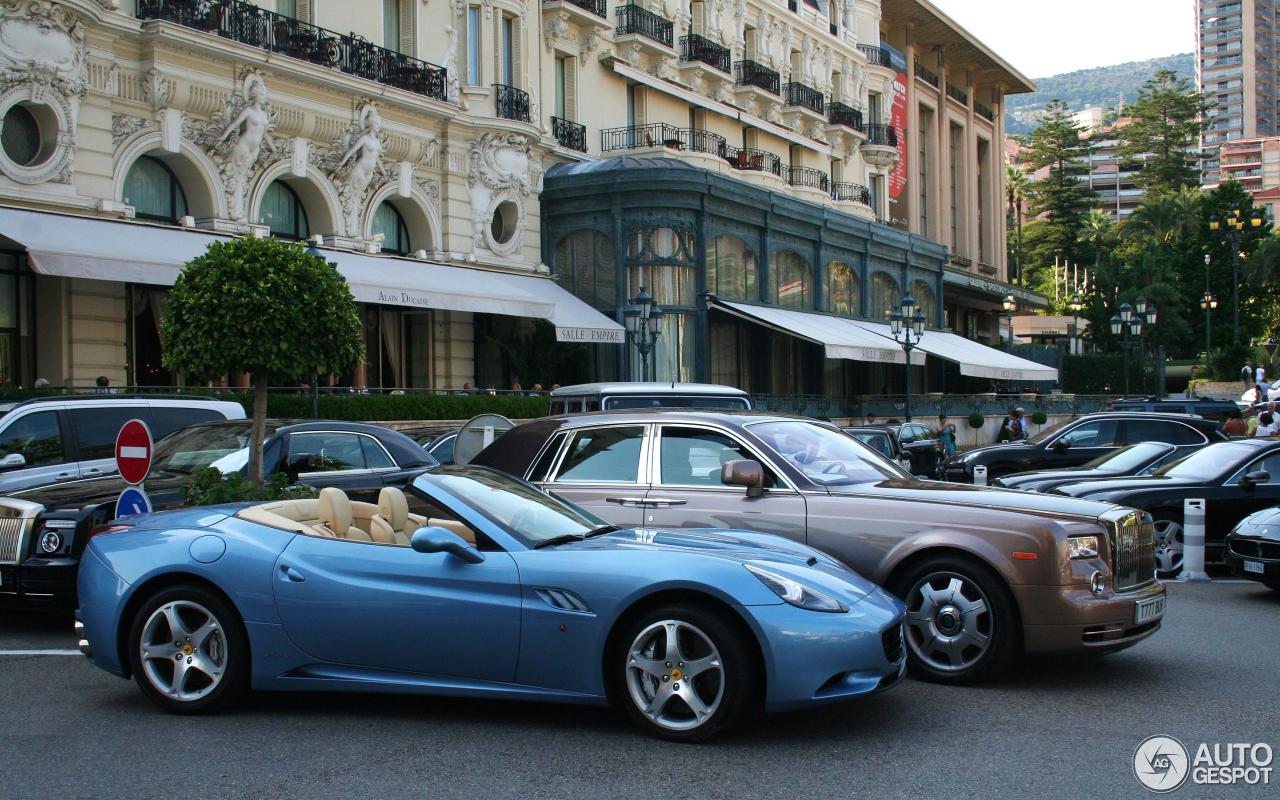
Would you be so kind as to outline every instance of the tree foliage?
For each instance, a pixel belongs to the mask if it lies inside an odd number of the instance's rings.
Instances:
[[[1191,89],[1190,82],[1163,68],[1144,84],[1137,101],[1126,111],[1133,121],[1120,129],[1119,157],[1126,166],[1141,166],[1134,178],[1136,185],[1145,190],[1146,199],[1154,199],[1186,188],[1198,186],[1199,181],[1199,156],[1197,148],[1202,126],[1201,121],[1204,109],[1204,97]]]
[[[165,366],[197,381],[217,380],[225,374],[250,373],[255,392],[253,433],[250,444],[249,478],[257,484],[262,480],[261,447],[266,412],[267,390],[270,383],[341,373],[363,360],[361,329],[355,303],[343,278],[322,260],[307,254],[301,244],[253,237],[212,243],[205,253],[187,262],[172,290],[161,323]]]
[[[1065,105],[1057,101],[1050,104],[1046,116],[1032,134],[1028,157],[1032,167],[1045,173],[1031,184],[1029,190],[1031,213],[1041,218],[1034,248],[1030,241],[1030,231],[1024,229],[1024,263],[1030,273],[1042,273],[1057,261],[1074,263],[1082,260],[1081,236],[1089,210],[1096,205],[1097,195],[1081,177],[1089,171],[1086,164],[1087,146],[1081,139],[1082,129],[1075,124]],[[1041,277],[1028,283],[1044,282]]]

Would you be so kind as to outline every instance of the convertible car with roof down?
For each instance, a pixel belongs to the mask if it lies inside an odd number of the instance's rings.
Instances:
[[[877,692],[897,684],[905,669],[902,603],[817,550],[778,537],[735,530],[619,529],[518,479],[480,467],[441,466],[420,475],[407,490],[430,516],[413,515],[401,490],[384,487],[377,505],[350,501],[340,489],[325,488],[318,499],[188,509],[133,518],[91,537],[80,570],[78,623],[82,649],[99,668],[134,679],[147,698],[176,713],[212,712],[243,696],[246,690],[371,691],[619,705],[645,730],[671,740],[708,739],[754,711],[804,708]]]

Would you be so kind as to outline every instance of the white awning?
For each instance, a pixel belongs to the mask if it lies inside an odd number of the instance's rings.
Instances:
[[[750,305],[716,299],[715,306],[725,311],[793,336],[823,345],[827,358],[886,363],[905,363],[905,355],[901,347],[891,340],[856,325],[850,320],[829,315],[765,306]],[[925,363],[924,353],[912,353],[912,363],[919,366]]]
[[[1059,377],[1056,369],[998,350],[949,332],[926,330],[916,346],[919,350],[958,364],[962,375],[1008,381],[1056,381]],[[886,325],[857,321],[856,325],[884,336],[892,335]]]
[[[473,312],[546,319],[556,326],[558,341],[606,343],[623,343],[623,327],[545,277],[492,271],[386,256],[371,256],[348,251],[322,249],[325,258],[336,263],[357,301],[415,308]],[[33,270],[45,275],[170,286],[175,282],[183,264],[206,251],[209,244],[229,237],[156,225],[104,220],[12,209],[0,209],[0,234],[25,246]]]

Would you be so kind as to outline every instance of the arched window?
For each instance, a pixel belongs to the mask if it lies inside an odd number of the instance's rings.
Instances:
[[[769,299],[772,303],[784,308],[813,309],[812,273],[810,265],[806,259],[798,253],[788,250],[779,250],[772,254],[770,265]]]
[[[165,163],[156,157],[144,155],[137,159],[130,169],[125,179],[123,196],[124,202],[134,207],[137,218],[174,223],[187,214],[187,205],[185,196],[177,178]]]
[[[861,312],[860,301],[860,282],[856,272],[848,264],[833,260],[827,266],[827,310],[838,315],[853,317],[859,316]]]
[[[722,235],[716,237],[708,244],[706,256],[707,282],[708,290],[723,299],[736,300],[758,300],[757,279],[757,265],[755,255],[743,240],[734,236]]]
[[[881,272],[877,272],[872,275],[869,317],[878,321],[885,320],[897,307],[900,301],[900,291],[897,283],[891,275]]]
[[[11,107],[4,115],[0,137],[0,143],[5,153],[12,161],[20,166],[30,166],[40,160],[42,133],[37,119],[25,105],[19,104]]]
[[[306,213],[302,203],[292,188],[282,181],[276,180],[269,185],[263,197],[258,222],[269,227],[272,236],[283,239],[298,240],[307,238],[309,227]]]
[[[598,231],[588,229],[580,229],[562,238],[556,247],[552,266],[553,272],[561,285],[580,299],[594,307],[612,315],[620,303],[617,293],[614,250],[611,239]]]
[[[930,284],[922,280],[913,280],[910,284],[910,292],[918,307],[926,317],[926,326],[932,327],[937,325],[937,306],[936,295]]]
[[[375,212],[371,228],[371,235],[383,234],[382,251],[399,255],[407,255],[410,251],[410,241],[406,223],[397,209],[389,202],[383,202]]]

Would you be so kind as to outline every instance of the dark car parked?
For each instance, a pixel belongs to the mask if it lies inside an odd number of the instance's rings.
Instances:
[[[1244,518],[1226,537],[1224,559],[1226,563],[1237,576],[1260,582],[1280,593],[1280,507],[1271,507],[1254,513]]]
[[[1222,562],[1225,535],[1244,517],[1258,510],[1280,504],[1280,441],[1272,439],[1236,439],[1210,445],[1148,476],[1117,478],[1070,483],[1056,487],[1051,493],[1116,503],[1150,512],[1155,520],[1157,565],[1162,574],[1173,574],[1181,569],[1183,556],[1183,519],[1184,499],[1203,498],[1206,502],[1206,562]]]
[[[901,463],[914,475],[924,477],[934,477],[937,473],[940,455],[934,430],[927,425],[914,422],[850,426],[842,429],[874,447],[878,451]],[[879,432],[892,440],[892,454],[885,453],[883,446],[872,441],[872,432]]]
[[[1148,398],[1130,398],[1114,401],[1108,406],[1113,411],[1140,411],[1189,414],[1204,417],[1222,423],[1240,408],[1235,401],[1202,399],[1157,399],[1149,396]]]
[[[1149,474],[1173,460],[1180,458],[1186,454],[1173,445],[1157,442],[1144,442],[1120,448],[1097,458],[1077,468],[1065,468],[1014,473],[998,478],[990,482],[992,486],[1029,491],[1047,491],[1059,485],[1078,481]]]
[[[444,426],[434,425],[398,429],[399,431],[417,442],[440,464],[454,464],[454,444],[459,430],[458,426]]]
[[[986,465],[988,481],[1015,472],[1080,466],[1128,444],[1150,441],[1168,443],[1188,452],[1209,443],[1227,440],[1215,421],[1187,415],[1139,412],[1101,412],[1076,418],[1027,440],[978,447],[952,457],[944,463],[944,478],[949,481],[972,482],[974,466]]]
[[[0,497],[0,601],[62,604],[74,601],[76,570],[88,539],[116,516],[116,500],[127,484],[117,475],[34,488]],[[376,503],[383,486],[402,487],[435,462],[416,442],[398,432],[371,424],[315,421],[292,424],[268,420],[264,450],[264,473],[287,472],[291,482],[342,489],[354,500]],[[213,465],[226,473],[246,468],[251,420],[198,424],[178,431],[156,443],[152,469],[143,487],[156,511],[182,506],[186,480],[196,471]]]

